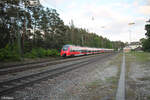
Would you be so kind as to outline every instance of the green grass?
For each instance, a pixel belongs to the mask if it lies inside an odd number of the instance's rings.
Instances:
[[[131,76],[132,76],[132,70],[134,69],[130,69],[133,67],[131,66],[138,66],[136,65],[141,66],[138,68],[140,68],[146,65],[147,66],[149,66],[150,58],[150,53],[146,52],[138,52],[132,51],[134,52],[125,53],[126,55],[126,81],[128,85],[126,89],[127,95],[127,99],[132,99],[136,98],[137,94],[138,93],[136,93],[134,88],[138,88],[138,85],[137,87],[133,85],[136,83],[138,83],[138,81],[134,81]],[[135,77],[136,79],[144,82],[145,84],[145,82],[150,80],[150,77],[146,76],[142,76],[144,77]],[[146,96],[145,94],[145,98],[147,98],[147,100],[150,100],[150,96]],[[143,87],[142,85],[142,87],[146,89],[146,86]],[[132,64],[133,62],[133,65]],[[135,62],[135,65],[134,64]],[[148,69],[149,71],[149,68]]]
[[[88,84],[87,85],[88,90],[89,89],[93,89],[97,88],[101,86],[102,82],[101,80],[97,80],[92,82]]]
[[[147,99],[150,100],[150,96],[147,96]]]
[[[128,55],[135,56],[137,61],[142,62],[149,62],[150,60],[150,53],[146,52],[132,52],[128,53],[125,53]]]
[[[115,65],[119,67],[121,66],[122,60],[122,55],[124,54],[121,53],[119,54],[114,58],[113,58],[109,64],[110,65]]]
[[[108,77],[110,78],[106,78],[106,82],[108,83],[117,84],[118,82],[118,81],[117,77]]]
[[[136,55],[135,55],[139,61],[144,61],[145,62],[150,61],[150,53],[144,52],[139,52],[141,53],[136,53]]]

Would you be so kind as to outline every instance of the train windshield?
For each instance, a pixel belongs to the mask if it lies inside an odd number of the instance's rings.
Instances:
[[[64,45],[62,49],[64,50],[62,51],[67,51],[69,47],[70,46],[66,45],[65,46]]]

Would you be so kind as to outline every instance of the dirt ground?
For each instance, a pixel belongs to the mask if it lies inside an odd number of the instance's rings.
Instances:
[[[131,53],[127,53],[126,56],[126,100],[150,100],[150,53],[138,52],[133,52]]]

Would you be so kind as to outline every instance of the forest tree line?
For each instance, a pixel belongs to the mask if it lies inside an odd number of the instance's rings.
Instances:
[[[25,54],[30,52],[34,49],[35,51],[35,48],[41,48],[46,50],[50,49],[48,50],[54,49],[60,51],[63,45],[68,44],[72,44],[76,45],[92,47],[103,48],[112,48],[116,49],[124,47],[124,43],[120,41],[111,41],[108,39],[98,35],[95,33],[91,33],[87,31],[88,30],[82,28],[78,28],[74,26],[73,22],[69,25],[65,25],[63,21],[59,16],[59,15],[55,9],[45,8],[40,4],[39,4],[35,6],[29,6],[28,2],[25,1],[27,0],[4,0],[0,2],[0,51],[0,58],[2,58],[1,56],[5,56],[5,49],[9,52],[20,52],[16,50],[20,48],[21,52],[21,54],[25,55]]]

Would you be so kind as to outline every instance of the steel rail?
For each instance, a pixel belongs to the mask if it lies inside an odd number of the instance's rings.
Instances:
[[[31,69],[35,69],[43,67],[47,67],[49,65],[54,65],[64,63],[70,61],[74,61],[79,60],[85,58],[94,57],[98,55],[91,55],[89,56],[75,57],[76,58],[66,59],[61,59],[54,61],[48,61],[40,62],[36,63],[24,64],[20,66],[13,66],[12,68],[12,66],[8,68],[6,68],[0,69],[0,75],[4,75],[14,73],[23,71]]]
[[[8,94],[11,93],[16,90],[24,87],[28,85],[30,85],[36,82],[39,82],[46,79],[56,77],[59,75],[63,74],[64,73],[72,70],[75,69],[82,67],[83,67],[88,64],[93,63],[99,60],[100,60],[100,58],[108,57],[109,56],[114,55],[112,54],[109,54],[105,55],[89,59],[82,62],[77,63],[65,66],[62,66],[62,67],[50,70],[38,73],[27,76],[22,77],[20,78],[7,81],[3,82],[0,82],[0,96],[3,96]]]

